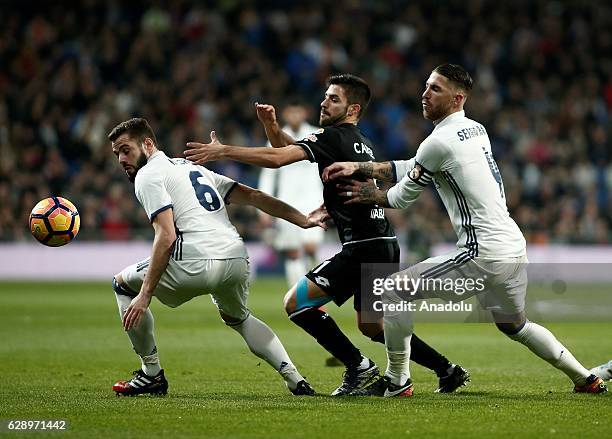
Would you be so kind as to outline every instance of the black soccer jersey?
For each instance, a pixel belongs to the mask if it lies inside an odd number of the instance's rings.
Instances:
[[[337,227],[340,239],[343,244],[349,244],[377,239],[384,240],[394,237],[393,229],[386,218],[382,207],[357,204],[346,205],[342,203],[347,200],[340,196],[337,189],[337,181],[324,183],[324,202]],[[345,161],[360,162],[376,161],[371,141],[365,137],[355,125],[348,123],[337,126],[322,128],[296,143],[304,149],[310,161],[318,164],[320,176],[325,168],[335,162]]]

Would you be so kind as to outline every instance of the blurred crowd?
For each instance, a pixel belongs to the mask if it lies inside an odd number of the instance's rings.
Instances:
[[[80,239],[118,240],[151,237],[148,222],[110,148],[106,135],[119,122],[136,115],[148,118],[168,156],[181,156],[186,140],[207,140],[213,128],[224,143],[263,145],[266,137],[256,118],[253,102],[266,102],[280,107],[297,94],[311,106],[314,124],[327,75],[347,71],[366,78],[373,88],[373,100],[360,126],[378,148],[378,159],[410,158],[433,127],[420,116],[420,96],[431,69],[444,61],[463,64],[475,78],[475,88],[466,105],[467,115],[485,124],[503,177],[509,209],[531,243],[610,243],[612,238],[612,164],[611,160],[612,62],[612,5],[605,2],[530,0],[506,2],[483,0],[439,1],[374,1],[328,0],[311,2],[257,1],[186,1],[157,2],[106,0],[39,2],[35,8],[27,2],[3,0],[0,7],[0,241],[29,240],[26,224],[30,209],[39,200],[53,194],[69,197],[78,207],[82,216]],[[411,249],[425,253],[431,244],[456,239],[435,192],[430,188],[411,210],[393,214],[393,221]],[[259,169],[220,161],[210,167],[246,184],[256,185]],[[234,209],[232,214],[241,234],[248,240],[260,239],[261,231],[254,211]]]

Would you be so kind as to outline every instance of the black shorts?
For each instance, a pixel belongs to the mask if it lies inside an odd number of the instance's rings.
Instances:
[[[317,266],[307,273],[306,277],[322,289],[339,307],[350,298],[354,297],[354,310],[359,311],[366,308],[362,305],[377,300],[369,286],[366,291],[362,291],[364,285],[372,285],[370,278],[374,276],[386,276],[399,271],[399,263],[400,251],[396,240],[381,239],[343,246],[342,251]]]

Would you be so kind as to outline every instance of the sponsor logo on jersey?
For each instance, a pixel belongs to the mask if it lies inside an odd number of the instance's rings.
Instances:
[[[317,135],[316,137],[315,133],[313,133],[309,135],[304,139],[307,140],[308,140],[312,142],[317,142],[318,140]]]
[[[376,209],[371,209],[370,218],[373,219],[384,219],[384,209],[382,208],[374,208]]]

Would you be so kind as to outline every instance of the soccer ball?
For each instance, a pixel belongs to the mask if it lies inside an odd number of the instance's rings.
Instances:
[[[57,247],[62,246],[72,241],[79,231],[80,223],[80,216],[74,204],[65,198],[53,196],[42,200],[36,204],[31,213],[29,219],[29,225],[32,235],[42,244],[52,247]]]

